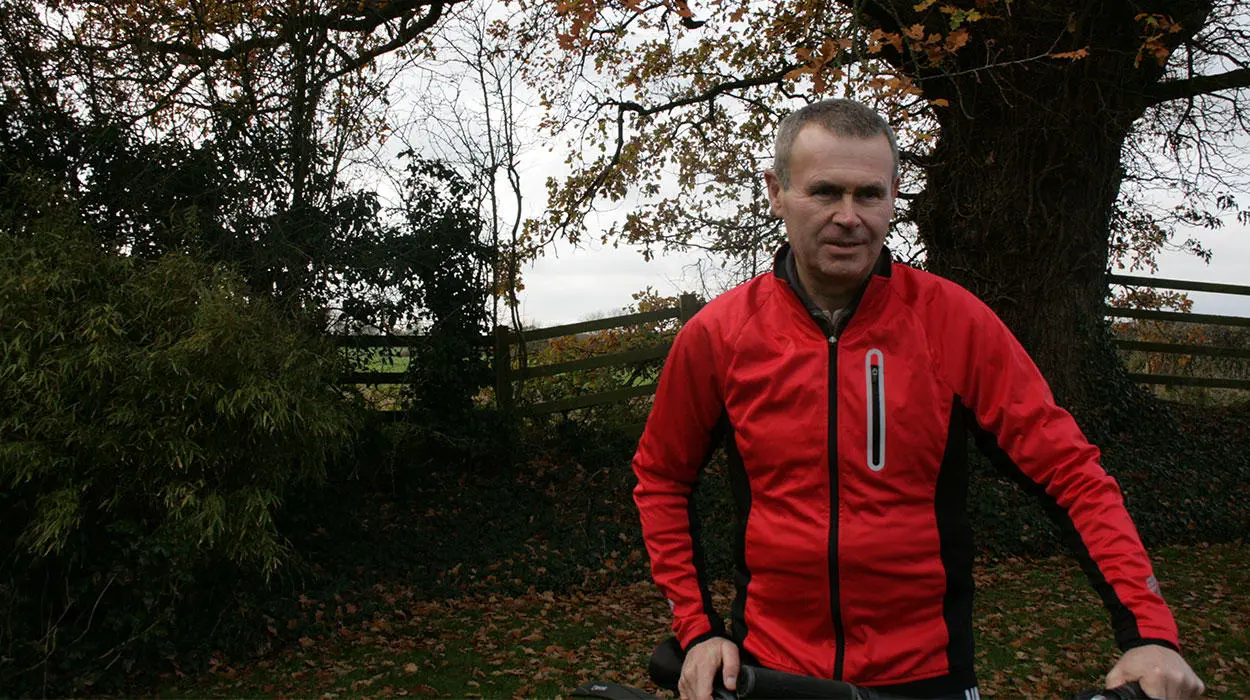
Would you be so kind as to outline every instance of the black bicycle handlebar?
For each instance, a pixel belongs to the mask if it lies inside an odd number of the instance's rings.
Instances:
[[[748,664],[741,664],[739,672],[736,692],[726,689],[720,681],[720,673],[715,678],[713,694],[714,700],[748,700],[756,698],[768,698],[794,700],[892,700],[890,696],[868,688],[862,688],[843,682],[772,670]],[[648,668],[651,679],[657,686],[676,692],[685,656],[675,639],[670,638],[656,647],[651,657]],[[650,697],[636,689],[609,683],[585,683],[572,694],[576,697],[608,698],[614,700],[631,700]],[[1069,700],[1153,700],[1134,682],[1117,688],[1085,691],[1072,696]]]
[[[729,691],[721,685],[719,673],[714,680],[714,696],[716,700],[747,700],[753,698],[784,698],[788,700],[864,700],[864,695],[854,686],[844,682],[778,671],[742,663],[739,670],[736,691]],[[650,659],[648,669],[651,680],[658,686],[676,692],[684,659],[684,653],[674,638],[669,638],[655,648]]]
[[[736,696],[739,700],[745,700],[751,698],[782,698],[798,700],[861,700],[861,695],[856,687],[843,682],[787,673],[748,665],[742,665],[739,672]]]
[[[1152,700],[1152,698],[1143,691],[1139,683],[1131,682],[1125,685],[1110,689],[1090,690],[1072,696],[1071,700]]]

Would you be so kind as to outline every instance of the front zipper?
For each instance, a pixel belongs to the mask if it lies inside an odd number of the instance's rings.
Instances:
[[[884,391],[884,355],[879,349],[872,349],[866,354],[865,363],[866,398],[868,403],[867,418],[867,438],[868,442],[866,452],[869,468],[875,472],[881,471],[885,465],[886,430]]]
[[[839,503],[838,492],[837,409],[837,338],[829,336],[829,405],[828,460],[830,491],[830,515],[828,555],[830,583],[830,595],[832,622],[835,634],[835,653],[832,679],[842,680],[845,651],[845,641],[842,616],[840,606],[838,540]]]

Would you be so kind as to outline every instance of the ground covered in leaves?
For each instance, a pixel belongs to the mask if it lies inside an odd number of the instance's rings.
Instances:
[[[298,601],[298,613],[281,624],[310,631],[295,644],[243,665],[219,660],[208,674],[169,678],[153,692],[163,697],[561,697],[586,680],[608,680],[657,691],[646,679],[646,661],[652,646],[668,634],[668,607],[650,583],[637,583],[558,594],[534,590],[515,595],[480,595],[433,601],[402,585],[379,582],[368,590],[321,600],[306,596]],[[978,570],[977,626],[982,695],[988,698],[1054,698],[1097,683],[1115,659],[1105,613],[1073,562],[1063,557],[1040,560],[1007,560]],[[1167,548],[1154,553],[1157,572],[1178,619],[1187,657],[1207,683],[1209,698],[1250,698],[1250,546],[1238,544]],[[729,589],[719,588],[718,604],[727,611]]]

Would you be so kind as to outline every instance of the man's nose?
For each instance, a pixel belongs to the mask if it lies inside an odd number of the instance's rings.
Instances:
[[[852,193],[847,193],[834,202],[831,217],[832,223],[841,227],[848,228],[853,228],[860,223],[860,212],[854,197]]]

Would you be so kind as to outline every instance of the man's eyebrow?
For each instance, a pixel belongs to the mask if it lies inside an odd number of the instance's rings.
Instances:
[[[823,192],[835,192],[840,193],[848,191],[846,186],[835,181],[825,180],[818,180],[809,184],[807,191],[812,193]],[[859,196],[871,195],[882,196],[889,190],[884,184],[878,183],[857,186],[848,190]]]

